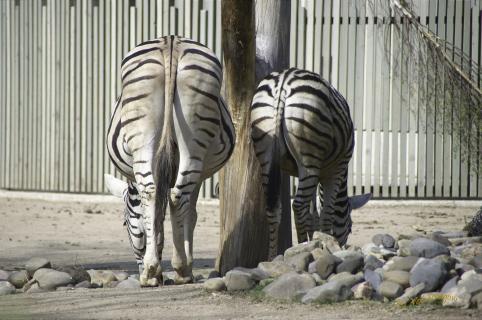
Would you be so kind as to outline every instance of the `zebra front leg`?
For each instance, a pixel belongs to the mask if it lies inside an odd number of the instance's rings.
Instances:
[[[302,172],[299,177],[297,191],[293,203],[293,208],[298,241],[298,243],[306,242],[312,237],[313,231],[313,227],[316,223],[316,220],[312,214],[310,207],[315,194],[319,178],[318,174],[310,173],[310,174]]]

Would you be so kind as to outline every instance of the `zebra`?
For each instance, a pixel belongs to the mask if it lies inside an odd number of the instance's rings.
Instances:
[[[231,117],[220,93],[222,78],[222,67],[214,53],[202,44],[189,39],[171,35],[141,43],[128,53],[122,61],[121,68],[122,91],[116,102],[108,131],[106,144],[111,161],[127,180],[127,185],[112,177],[106,177],[107,188],[124,197],[126,208],[126,223],[131,244],[137,260],[143,267],[139,269],[141,286],[157,286],[162,278],[160,263],[164,240],[163,223],[168,202],[170,210],[174,245],[172,265],[176,273],[176,282],[182,283],[192,281],[192,269],[193,233],[197,217],[196,204],[201,183],[224,165],[232,153],[236,138]]]
[[[259,83],[252,101],[250,112],[251,140],[262,170],[262,183],[265,191],[266,209],[269,232],[269,255],[272,259],[277,253],[277,241],[280,218],[280,178],[282,170],[293,176],[297,176],[299,182],[292,206],[294,213],[298,242],[304,242],[311,238],[314,231],[318,230],[333,235],[343,247],[346,243],[352,226],[351,211],[365,204],[370,199],[371,194],[352,197],[347,196],[347,172],[354,146],[354,131],[348,104],[339,92],[317,74],[304,70],[292,68],[279,72],[274,72],[268,75]],[[318,216],[316,208],[313,204],[318,184],[320,192],[317,206],[322,208]]]

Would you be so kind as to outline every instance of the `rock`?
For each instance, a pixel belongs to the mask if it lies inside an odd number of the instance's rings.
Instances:
[[[208,279],[215,278],[217,278],[221,276],[221,274],[216,270],[214,270],[210,272],[208,276]]]
[[[69,286],[65,286],[57,287],[56,291],[66,291],[72,290],[76,289],[72,286],[74,285],[67,285]]]
[[[422,294],[418,298],[414,299],[412,303],[415,305],[428,304],[434,304],[441,305],[445,299],[446,299],[450,296],[443,294],[439,292],[427,292]]]
[[[445,246],[435,241],[429,239],[423,238],[417,238],[411,242],[410,247],[410,251],[411,255],[419,257],[430,258],[435,257],[439,255],[450,255],[449,249]]]
[[[375,256],[380,255],[380,248],[374,244],[372,243],[367,243],[369,244],[365,244],[362,248],[362,254],[366,256],[371,254]]]
[[[313,260],[316,260],[322,256],[328,251],[326,250],[324,250],[320,248],[315,248],[315,249],[311,251],[312,257],[313,255]]]
[[[106,286],[109,283],[113,281],[117,281],[117,279],[113,271],[109,270],[88,270],[88,272],[91,278],[91,284],[95,284],[102,287]]]
[[[397,253],[398,255],[403,257],[405,256],[409,256],[411,255],[410,246],[412,241],[407,239],[400,239],[402,240],[398,240],[397,245],[398,243],[398,248]]]
[[[119,282],[116,287],[118,289],[140,289],[141,287],[139,280],[130,277],[120,282]]]
[[[378,290],[382,296],[387,298],[391,300],[395,299],[401,296],[404,292],[403,288],[400,284],[390,281],[383,281],[380,285]]]
[[[309,252],[302,252],[300,253],[289,257],[285,257],[285,263],[292,266],[295,270],[295,271],[300,272],[307,271],[309,263],[313,261],[313,257],[311,253]]]
[[[472,244],[464,245],[457,247],[454,248],[454,254],[459,257],[460,257],[469,261],[475,257],[481,255],[482,255],[482,244],[476,243],[477,244]]]
[[[279,261],[274,261],[270,262],[260,262],[257,267],[266,273],[271,277],[275,278],[281,276],[282,274],[294,271],[294,268],[287,264],[283,262]]]
[[[10,274],[10,272],[2,270],[0,270],[0,281],[8,281],[8,278]]]
[[[0,296],[6,295],[13,294],[16,292],[16,289],[14,285],[7,281],[0,281]]]
[[[38,283],[34,283],[29,289],[24,292],[28,294],[38,293],[42,293],[48,291],[48,290],[40,288],[39,284]]]
[[[284,258],[285,260],[290,257],[297,255],[301,253],[305,253],[305,252],[309,253],[315,249],[316,248],[320,248],[321,244],[322,243],[318,240],[314,241],[312,241],[305,243],[301,243],[287,249],[284,253]]]
[[[129,278],[129,274],[127,272],[123,271],[114,271],[114,274],[117,280],[118,281],[120,282],[125,280]]]
[[[115,280],[116,281],[111,281],[107,283],[102,287],[104,288],[116,288],[119,283],[119,281]]]
[[[354,274],[363,269],[363,265],[364,259],[362,255],[358,255],[360,256],[352,256],[348,257],[341,262],[341,263],[336,266],[336,272],[339,273],[344,272],[348,272]]]
[[[237,267],[232,270],[236,270],[248,273],[250,274],[252,279],[257,282],[261,281],[261,280],[269,278],[269,274],[259,268],[251,268]]]
[[[478,309],[478,310],[482,310],[482,292],[477,294],[473,296],[472,295],[471,301],[471,305],[472,305]]]
[[[264,287],[270,284],[271,283],[277,279],[273,278],[266,278],[268,279],[264,279],[259,282],[259,286]]]
[[[448,307],[457,307],[466,309],[470,307],[472,295],[473,294],[469,293],[465,287],[461,287],[457,285],[449,290],[445,295],[441,293],[442,297],[442,305]]]
[[[339,245],[338,241],[332,236],[328,234],[317,231],[315,231],[313,235],[313,239],[314,241],[318,240],[321,241],[321,248],[326,249],[331,253],[334,253],[341,250],[341,248]]]
[[[320,275],[317,273],[312,273],[311,275],[314,280],[315,281],[317,286],[321,285],[327,282],[326,280],[322,279]]]
[[[372,237],[372,241],[375,245],[379,246],[383,246],[385,248],[394,248],[395,244],[395,240],[391,235],[387,234],[377,234]]]
[[[374,293],[374,289],[370,283],[366,281],[355,285],[351,290],[352,290],[354,299],[363,299],[367,300],[371,299]]]
[[[379,287],[382,281],[382,276],[378,273],[369,269],[368,269],[364,271],[364,277],[367,282],[369,282],[375,291],[379,292]]]
[[[15,271],[9,274],[8,281],[18,289],[21,289],[28,281],[28,275],[26,270],[23,270],[19,271]]]
[[[352,295],[351,287],[337,281],[331,281],[323,285],[315,287],[311,289],[302,297],[301,302],[306,304],[314,302],[321,303],[339,302],[349,299]]]
[[[422,282],[426,283],[425,284],[425,292],[433,291],[440,287],[445,281],[447,277],[448,272],[443,263],[437,260],[421,258],[414,266],[411,270],[410,282],[410,286],[413,287]]]
[[[250,274],[245,272],[234,270],[230,270],[232,271],[227,272],[224,278],[224,281],[226,285],[228,291],[248,290],[254,287],[255,286],[255,282],[252,278]]]
[[[404,288],[405,288],[409,287],[410,273],[406,271],[398,270],[394,270],[392,271],[388,271],[384,272],[384,280],[394,282],[400,285]]]
[[[370,270],[374,270],[378,268],[382,268],[384,265],[384,261],[381,260],[372,255],[367,255],[364,260],[364,270],[368,269]]]
[[[337,282],[348,286],[350,289],[355,285],[363,281],[364,281],[364,279],[363,274],[359,273],[354,275],[347,272],[342,272],[344,273],[334,274],[329,278],[329,282]]]
[[[81,267],[79,266],[67,266],[65,267],[60,267],[56,269],[58,271],[68,273],[72,278],[73,284],[76,284],[85,281],[89,281],[90,283],[91,279],[89,273]]]
[[[471,259],[469,263],[473,266],[477,268],[482,269],[482,255],[477,255]]]
[[[41,268],[51,268],[51,262],[48,260],[44,258],[40,257],[33,257],[26,262],[25,267],[26,271],[30,279],[36,271]]]
[[[456,262],[457,262],[456,259],[447,255],[441,255],[434,257],[433,260],[439,261],[444,265],[447,270],[451,270],[455,268]]]
[[[68,273],[54,270],[42,268],[37,270],[34,274],[33,279],[37,281],[41,289],[48,290],[54,290],[58,287],[62,286],[66,286],[74,281]]]
[[[91,286],[90,280],[85,280],[81,282],[80,282],[75,285],[75,288],[90,288]]]
[[[291,300],[295,298],[299,292],[306,292],[311,289],[315,287],[316,284],[313,278],[307,274],[303,274],[301,275],[295,272],[291,272],[284,274],[263,289],[266,296],[277,299],[287,300]]]
[[[416,298],[423,292],[425,288],[425,284],[423,283],[424,282],[420,283],[414,287],[410,287],[406,289],[402,296],[399,297],[395,299],[395,303],[399,305],[408,305],[412,300]]]
[[[380,254],[381,254],[383,259],[386,260],[387,260],[395,256],[396,256],[396,251],[393,249],[389,249],[381,248],[380,250]]]
[[[409,272],[420,258],[419,257],[411,256],[407,256],[405,257],[395,257],[386,263],[383,267],[384,270],[389,271],[393,271],[397,270]]]
[[[354,258],[363,257],[363,256],[362,252],[351,250],[343,250],[333,253],[334,256],[342,260],[339,261],[342,261],[348,258]]]
[[[319,274],[322,279],[327,279],[330,274],[334,271],[337,264],[342,260],[331,254],[326,251],[324,251],[323,255],[316,260],[309,264],[308,268],[308,272],[315,273]]]
[[[451,244],[451,242],[447,238],[442,235],[438,233],[431,233],[429,237],[430,237],[430,239],[439,243],[446,247],[450,246]]]
[[[460,275],[461,275],[469,271],[474,270],[474,267],[471,265],[466,264],[462,263],[456,263],[455,267],[455,271]]]
[[[203,283],[203,287],[205,290],[212,291],[222,291],[226,290],[226,285],[222,278],[213,278],[209,279]]]
[[[280,254],[281,255],[278,255],[271,261],[274,262],[278,261],[283,262],[284,260],[284,256]]]
[[[474,270],[466,272],[462,275],[460,281],[457,283],[456,287],[460,288],[464,288],[466,293],[467,292],[471,295],[479,294],[477,293],[482,292],[482,274],[478,273]],[[450,290],[447,291],[450,292]]]
[[[444,284],[440,291],[442,293],[446,293],[451,289],[456,286],[457,282],[458,282],[459,278],[460,277],[456,276],[454,277],[453,277],[448,281]]]
[[[467,232],[465,231],[453,231],[451,232],[444,232],[440,234],[442,236],[448,239],[457,238],[467,237]]]

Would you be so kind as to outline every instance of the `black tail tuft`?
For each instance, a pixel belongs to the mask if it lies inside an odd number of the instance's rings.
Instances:
[[[158,150],[155,174],[156,191],[155,212],[157,216],[155,228],[156,235],[161,230],[169,200],[171,183],[176,170],[176,166],[173,160],[174,160],[173,151],[175,146],[173,141],[169,140],[166,145]]]
[[[281,180],[280,154],[279,138],[277,136],[273,136],[274,142],[272,147],[272,151],[269,172],[268,176],[266,205],[268,211],[273,212],[276,206],[280,200]]]

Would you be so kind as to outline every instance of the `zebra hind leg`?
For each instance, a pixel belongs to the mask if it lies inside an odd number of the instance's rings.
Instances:
[[[312,235],[315,223],[317,219],[314,219],[314,216],[310,207],[315,195],[317,185],[319,179],[317,174],[311,174],[303,173],[299,175],[297,191],[293,203],[293,207],[296,229],[297,233],[298,243],[307,242]]]

